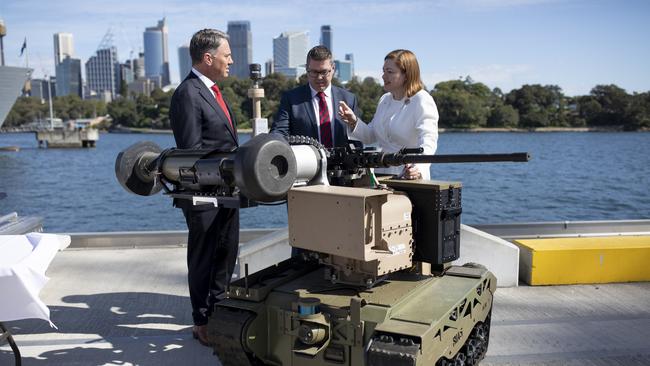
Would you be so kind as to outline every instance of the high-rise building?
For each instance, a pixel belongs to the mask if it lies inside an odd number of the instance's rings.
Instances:
[[[229,36],[229,42],[234,63],[230,68],[231,75],[240,78],[248,78],[249,74],[249,66],[252,62],[252,35],[250,23],[249,21],[229,21],[227,27],[227,32]]]
[[[352,53],[347,53],[349,54],[345,54],[345,60],[350,62],[351,68],[351,72],[350,70],[351,76],[352,77],[356,76],[355,75],[354,68],[354,57]]]
[[[192,63],[191,56],[189,50],[189,45],[183,45],[178,48],[179,71],[180,75],[180,81],[182,82],[188,75],[192,67]]]
[[[90,96],[96,95],[105,96],[110,95],[110,98],[115,98],[117,94],[119,71],[119,64],[117,56],[117,51],[115,47],[97,50],[96,55],[90,57],[85,65],[86,71],[87,86]]]
[[[321,34],[320,37],[320,45],[326,46],[333,54],[332,41],[333,33],[332,35],[331,25],[322,25],[320,29]]]
[[[344,60],[334,60],[335,68],[335,76],[340,82],[345,83],[351,80],[352,76],[351,71],[351,62]]]
[[[58,63],[55,69],[56,73],[56,88],[59,96],[74,95],[81,97],[83,96],[81,73],[81,60],[66,56]]]
[[[74,58],[73,34],[60,32],[53,35],[54,47],[54,58],[57,89],[59,96],[74,95],[83,96],[81,74],[81,61]]]
[[[59,65],[66,57],[74,58],[73,35],[70,33],[55,33],[53,37],[54,41],[54,53],[55,67]]]
[[[134,81],[134,74],[133,70],[132,61],[130,60],[123,64],[119,64],[119,75],[118,90],[121,94],[123,91],[123,89],[128,89],[128,85]],[[121,96],[125,97],[128,95],[123,95]]]
[[[354,75],[354,67],[353,54],[345,54],[345,60],[335,60],[335,76],[341,83],[346,83],[352,79]]]
[[[42,99],[44,101],[49,101],[50,97],[50,93],[54,97],[56,97],[56,77],[51,77],[48,79],[31,79],[31,96]]]
[[[144,51],[145,73],[146,78],[159,76],[163,86],[170,84],[168,49],[168,30],[166,22],[166,18],[162,18],[155,27],[147,27],[143,35],[144,39]]]
[[[274,68],[275,72],[282,73],[289,77],[298,77],[304,72],[306,56],[308,51],[309,39],[308,31],[300,32],[283,32],[277,37],[273,39],[273,54]]]
[[[267,76],[275,72],[274,69],[274,64],[273,59],[270,59],[265,62],[265,76]]]
[[[132,60],[134,76],[134,79],[141,79],[145,78],[144,56],[144,52],[139,52],[138,57],[138,58]]]
[[[132,94],[143,94],[147,96],[151,96],[152,91],[156,88],[156,84],[150,79],[146,78],[141,78],[134,81],[128,85],[128,91]]]

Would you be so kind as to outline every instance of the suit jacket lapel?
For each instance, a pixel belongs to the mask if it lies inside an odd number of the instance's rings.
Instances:
[[[199,88],[199,93],[204,100],[212,107],[219,116],[221,121],[225,124],[233,139],[236,143],[238,141],[236,133],[231,127],[227,117],[221,108],[216,101],[216,99],[212,93],[202,81],[197,77],[195,81],[195,85]],[[227,108],[233,122],[233,126],[235,123],[232,112],[229,107],[227,102],[226,104]]]
[[[305,101],[302,103],[310,120],[314,135],[318,136],[319,121],[316,117],[313,105],[312,98],[311,89],[308,83],[307,85],[304,86],[305,90],[304,95]]]

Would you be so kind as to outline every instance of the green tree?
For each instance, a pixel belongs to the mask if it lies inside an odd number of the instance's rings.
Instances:
[[[268,119],[271,124],[279,106],[282,93],[295,87],[297,84],[295,80],[288,78],[284,75],[279,73],[273,73],[266,76],[262,81],[261,86],[265,91],[265,98],[261,101],[262,117]]]
[[[612,84],[610,85],[597,85],[591,90],[590,95],[597,101],[601,108],[600,112],[587,121],[589,125],[622,125],[626,122],[624,120],[627,110],[631,103],[631,97],[624,89]]]
[[[83,115],[88,118],[94,118],[98,116],[103,116],[107,114],[106,102],[99,100],[84,100],[83,106]]]
[[[53,107],[55,115],[59,118],[66,120],[91,117],[91,115],[85,115],[86,108],[84,107],[89,101],[82,100],[79,96],[75,95],[68,95],[66,96],[55,97],[53,101]]]
[[[519,115],[518,111],[511,106],[507,105],[501,103],[493,107],[490,112],[487,122],[487,127],[509,127],[507,128],[517,127],[519,123]]]
[[[121,98],[111,102],[107,106],[107,111],[113,120],[113,125],[130,126],[135,126],[138,120],[138,114],[136,110],[136,102],[125,98]]]
[[[568,125],[568,117],[567,99],[563,94],[559,86],[551,85],[544,86],[537,84],[533,85],[525,85],[518,89],[514,89],[506,95],[505,102],[517,109],[520,117],[520,127],[530,128],[552,126],[561,126]]]
[[[55,118],[60,118],[64,120],[84,118],[91,118],[107,114],[105,102],[97,100],[83,100],[79,97],[75,95],[53,97],[53,114]],[[7,126],[16,126],[49,118],[49,103],[34,97],[21,97],[16,101],[5,122]]]
[[[439,109],[441,127],[469,128],[486,126],[493,127],[523,127],[605,125],[618,125],[630,130],[650,128],[650,92],[631,95],[615,85],[596,85],[587,96],[565,97],[560,87],[555,85],[525,85],[506,94],[497,88],[492,90],[467,76],[464,80],[452,80],[439,83],[431,93]],[[129,101],[119,98],[108,104],[96,99],[86,100],[72,95],[53,98],[54,116],[63,119],[89,118],[109,114],[113,119],[113,124],[131,127],[170,128],[168,113],[173,92],[155,89],[150,96],[138,95]],[[240,127],[248,127],[252,112],[252,105],[247,93],[253,82],[248,79],[229,78],[220,83],[222,91]],[[278,109],[282,93],[295,87],[299,83],[307,83],[306,75],[302,75],[298,81],[278,73],[265,76],[260,85],[265,89],[265,97],[262,101],[262,116],[271,122]],[[379,98],[385,93],[381,84],[371,77],[360,80],[355,77],[344,86],[357,96],[362,119],[367,122],[372,121]],[[9,127],[44,119],[49,117],[49,105],[37,98],[22,97],[17,100],[5,121],[5,126]],[[340,86],[339,80],[333,79],[332,84]]]
[[[631,98],[630,104],[626,111],[624,119],[625,120],[624,129],[629,130],[650,129],[650,92],[644,92],[646,93],[634,94]]]
[[[487,120],[490,113],[490,108],[497,98],[493,94],[488,87],[481,83],[474,83],[470,76],[463,80],[454,80],[437,83],[431,94],[437,104],[440,117],[439,122],[440,127],[469,128],[483,127],[487,125]]]
[[[19,126],[23,124],[44,119],[49,117],[48,103],[43,103],[39,98],[31,97],[19,97],[13,107],[7,116],[4,123],[4,127]]]
[[[151,93],[151,99],[153,100],[154,104],[158,110],[158,112],[153,122],[153,128],[167,129],[171,128],[169,120],[169,112],[171,101],[173,94],[174,90],[172,90],[165,92],[161,89],[157,88]]]
[[[308,78],[306,73],[302,73],[298,78],[297,84],[300,85],[306,85],[308,82]]]
[[[602,108],[600,104],[594,97],[590,95],[584,96],[579,96],[575,98],[577,117],[585,125],[592,125],[596,117],[602,112]]]

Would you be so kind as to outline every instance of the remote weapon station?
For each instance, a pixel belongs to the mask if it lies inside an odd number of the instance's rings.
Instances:
[[[233,151],[161,149],[151,142],[137,143],[118,154],[115,168],[118,181],[128,192],[148,196],[163,190],[170,196],[223,207],[247,207],[286,200],[288,207],[289,244],[302,250],[301,254],[250,275],[244,262],[246,276],[230,283],[225,299],[217,303],[208,326],[215,352],[223,365],[389,365],[393,366],[476,365],[482,360],[488,348],[493,293],[496,289],[496,277],[480,264],[450,265],[460,256],[461,183],[422,180],[376,179],[369,168],[401,165],[407,163],[461,163],[466,162],[529,161],[528,153],[480,155],[421,155],[419,149],[405,149],[394,155],[355,147],[327,149],[310,138],[292,136],[287,139],[269,134],[258,134]]]

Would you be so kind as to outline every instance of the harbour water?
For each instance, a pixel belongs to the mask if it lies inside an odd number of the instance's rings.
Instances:
[[[555,132],[551,133],[445,133],[440,135],[438,154],[466,153],[531,152],[532,160],[528,163],[448,164],[432,166],[432,179],[463,181],[463,223],[478,224],[540,221],[650,219],[650,133],[585,133]],[[8,197],[0,201],[0,215],[15,211],[22,215],[38,215],[44,218],[45,231],[60,233],[71,232],[168,230],[185,229],[181,211],[171,207],[171,199],[160,194],[152,197],[135,196],[124,191],[114,177],[114,162],[118,152],[138,141],[150,140],[164,148],[174,146],[173,136],[162,134],[103,134],[94,149],[39,149],[33,134],[0,134],[0,146],[19,146],[20,152],[0,152],[0,192],[6,192]],[[286,210],[284,206],[267,206],[245,209],[241,213],[241,228],[281,227],[286,225]]]

